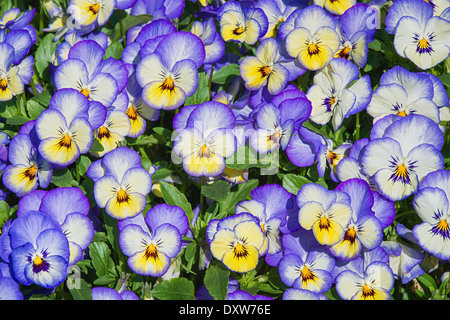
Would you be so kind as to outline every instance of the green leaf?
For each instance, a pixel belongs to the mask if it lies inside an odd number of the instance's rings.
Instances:
[[[72,282],[72,286],[68,286],[68,288],[74,300],[92,300],[92,296],[91,289],[88,285],[84,279],[78,278],[80,279],[76,279],[76,283]],[[70,281],[69,278],[68,281]]]
[[[304,184],[310,183],[313,181],[311,181],[305,177],[299,175],[293,174],[286,174],[282,179],[282,186],[289,192],[295,195],[297,195],[298,192]]]
[[[241,201],[249,199],[251,191],[258,186],[260,180],[256,179],[251,179],[247,183],[239,184],[236,191],[229,192],[225,200],[220,201],[220,215],[223,216],[227,215],[231,213],[234,213],[236,204]]]
[[[90,152],[100,152],[104,151],[104,147],[103,146],[99,141],[99,140],[95,138],[94,140],[93,138],[93,142],[89,151]]]
[[[200,72],[198,75],[198,86],[196,92],[191,96],[186,98],[185,105],[184,103],[185,106],[190,105],[197,105],[209,100],[209,93],[208,82],[209,80],[205,72]]]
[[[40,103],[32,99],[27,101],[27,109],[28,113],[32,120],[37,119],[40,115],[46,108]]]
[[[445,75],[441,75],[437,76],[445,86],[450,87],[450,74],[443,74]]]
[[[239,146],[233,156],[226,159],[226,166],[232,169],[242,170],[252,168],[266,168],[271,166],[272,162],[272,155],[269,153],[265,155],[262,155],[255,151],[252,147],[247,145],[243,146]]]
[[[87,156],[83,155],[80,156],[79,167],[79,172],[80,176],[84,176],[87,172],[88,169],[91,164],[91,160]]]
[[[110,256],[111,255],[111,251],[108,245],[104,242],[92,242],[89,246],[89,251],[92,262],[97,275],[99,278],[106,275],[110,274],[109,270],[114,268],[114,263]]]
[[[54,169],[51,181],[55,186],[60,187],[70,187],[77,186],[78,184],[73,178],[71,171],[67,168],[63,168],[65,169]]]
[[[7,202],[4,201],[0,201],[0,229],[6,223],[10,216],[10,208]]]
[[[212,78],[212,82],[219,84],[224,84],[231,83],[235,77],[240,76],[240,72],[239,65],[235,63],[224,66],[215,72],[214,73]]]
[[[17,115],[16,100],[17,99],[12,99],[8,101],[0,101],[0,116],[1,116],[7,119],[9,118]]]
[[[44,107],[48,107],[52,96],[50,92],[48,90],[44,90],[44,91],[38,94],[29,100],[37,102],[44,106]]]
[[[22,125],[33,119],[27,118],[29,117],[19,116],[17,115],[7,119],[6,122],[7,124],[14,125]]]
[[[214,200],[221,201],[225,200],[230,190],[230,186],[228,182],[218,180],[220,181],[216,181],[213,183],[208,185],[204,185],[201,187],[201,191],[204,196]]]
[[[165,168],[159,168],[152,176],[152,181],[158,181],[166,178],[172,174],[172,170]]]
[[[112,42],[107,48],[105,51],[105,54],[104,59],[110,58],[111,57],[115,59],[120,60],[124,49],[123,45],[120,42],[116,41],[117,42]]]
[[[103,286],[107,285],[116,281],[116,277],[110,274],[106,274],[98,278],[93,282],[94,284],[99,286]]]
[[[155,127],[154,126],[153,131],[169,140],[170,140],[172,135],[172,131],[166,128],[162,127]]]
[[[153,288],[151,292],[154,297],[160,300],[196,300],[195,289],[194,284],[186,278],[174,278],[162,282]]]
[[[164,181],[160,181],[161,192],[164,200],[168,205],[174,205],[178,206],[183,209],[190,222],[193,217],[192,209],[191,205],[184,194],[179,191],[176,187]]]
[[[227,291],[229,279],[230,271],[221,264],[213,264],[211,263],[206,271],[205,275],[204,280],[205,285],[209,292],[211,296],[213,296],[215,300],[225,300],[227,296]]]
[[[53,33],[49,33],[44,36],[37,47],[35,55],[35,66],[38,74],[40,78],[44,80],[48,83],[50,82],[50,76],[49,67],[52,62],[52,56],[58,46],[58,42],[53,42],[54,35]]]
[[[417,278],[417,279],[422,287],[428,288],[429,291],[432,292],[437,289],[437,285],[433,277],[426,273],[424,273],[424,274],[418,277]]]

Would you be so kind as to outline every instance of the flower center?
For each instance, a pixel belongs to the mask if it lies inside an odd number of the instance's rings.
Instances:
[[[212,155],[212,153],[206,144],[204,144],[201,148],[200,152],[200,156],[203,158],[210,158]]]
[[[373,298],[374,298],[375,294],[376,294],[375,290],[368,285],[366,284],[365,283],[362,289],[362,295],[364,299]]]
[[[394,172],[391,177],[391,178],[395,183],[397,180],[401,180],[404,184],[410,184],[409,173],[407,168],[403,162],[402,164],[397,166]]]
[[[352,49],[350,46],[345,46],[344,48],[338,51],[335,55],[335,57],[343,58],[348,60],[350,56],[350,53]]]
[[[427,53],[429,54],[434,51],[431,45],[431,41],[433,41],[434,37],[435,37],[433,33],[427,35],[427,38],[423,37],[419,39],[419,35],[417,34],[413,37],[417,42],[416,52],[421,53],[419,54]]]
[[[405,110],[398,112],[397,115],[402,117],[406,117],[407,115]]]
[[[33,165],[31,166],[25,170],[24,169],[23,176],[26,178],[31,181],[35,179],[38,168],[37,168]]]
[[[173,91],[174,89],[174,81],[170,75],[169,77],[167,77],[161,85],[160,87],[162,90],[166,90]]]
[[[128,203],[130,199],[130,196],[127,194],[128,193],[121,188],[120,189],[117,193],[116,198],[116,199],[119,204],[126,202]]]
[[[46,271],[48,270],[50,266],[48,262],[41,258],[40,256],[36,255],[33,261],[32,265],[32,269],[34,273],[38,273],[42,271]]]
[[[343,239],[344,241],[348,241],[353,244],[355,242],[356,238],[356,231],[354,227],[352,227],[346,231]]]
[[[241,26],[239,26],[233,30],[233,34],[236,35],[240,35],[246,30]]]
[[[7,88],[7,84],[8,82],[6,78],[2,78],[1,80],[0,78],[0,89],[1,91],[5,91]]]
[[[324,229],[328,230],[329,229],[331,225],[330,220],[326,217],[324,216],[320,218],[319,223],[319,229]]]
[[[261,73],[262,77],[264,77],[268,76],[271,72],[271,67],[269,66],[263,66],[261,67],[257,70]]]
[[[339,160],[339,155],[337,153],[332,151],[328,151],[327,156],[328,160],[329,158],[330,164],[331,166],[335,166]]]
[[[144,255],[147,260],[151,259],[153,260],[157,260],[158,258],[158,251],[154,245],[153,244],[149,244],[151,245],[148,245],[145,251]]]
[[[134,105],[130,105],[130,107],[126,110],[126,114],[129,118],[129,119],[134,121],[136,120],[138,116],[137,111],[133,106]]]
[[[111,137],[110,131],[105,127],[103,126],[98,129],[98,131],[97,136],[98,140],[102,140],[103,138],[107,138],[107,139]]]
[[[71,146],[71,139],[69,135],[70,134],[65,134],[58,142],[59,149],[60,148],[64,148],[69,149]]]
[[[324,104],[327,108],[327,112],[331,112],[332,110],[332,108],[336,102],[336,97],[332,96],[333,97],[328,97],[324,99]]]
[[[315,43],[311,43],[308,45],[307,52],[309,56],[318,55],[320,52],[320,50],[317,44]]]
[[[244,245],[239,242],[235,245],[234,249],[234,253],[233,251],[234,256],[236,259],[240,259],[242,258],[246,259],[249,254],[247,249]]]
[[[100,3],[95,3],[97,4],[90,5],[88,8],[88,10],[94,14],[97,14],[100,8]]]
[[[301,277],[303,282],[314,281],[316,277],[312,271],[308,268],[305,266],[304,266],[301,272]]]
[[[83,89],[79,91],[81,93],[88,98],[89,98],[90,91],[86,88],[83,88]]]

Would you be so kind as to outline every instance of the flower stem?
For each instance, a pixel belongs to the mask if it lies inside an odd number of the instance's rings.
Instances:
[[[211,67],[210,72],[208,83],[209,96],[209,100],[213,99],[212,98],[212,89],[211,91],[212,85],[212,80],[215,64],[213,63]]]
[[[355,141],[359,140],[360,138],[360,126],[361,128],[360,121],[360,113],[357,113],[356,116],[356,120],[355,137]]]
[[[201,184],[200,189],[200,217],[203,218],[205,210],[204,209],[204,196],[201,189],[205,184],[205,176],[202,176]],[[200,220],[199,218],[198,220]]]
[[[21,110],[20,102],[21,98],[20,100],[21,95],[16,95],[16,101],[17,115],[20,116],[22,115]]]
[[[121,10],[118,9],[117,12],[118,10],[118,15],[119,19],[120,29],[123,40],[123,45],[125,48],[127,43],[126,36],[123,24]]]

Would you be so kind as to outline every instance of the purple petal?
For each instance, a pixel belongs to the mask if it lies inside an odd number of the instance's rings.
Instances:
[[[159,226],[163,224],[168,223],[176,227],[182,235],[186,233],[189,227],[189,222],[187,217],[184,212],[180,207],[176,206],[172,206],[165,204],[158,204],[149,210],[146,215],[145,221],[151,230],[156,230]]]
[[[64,187],[62,188],[58,188],[51,190],[42,198],[42,202],[39,210],[47,214],[57,221],[62,224],[66,218],[68,214],[76,212],[85,215],[87,215],[89,211],[89,202],[87,198],[80,189],[73,187]]]

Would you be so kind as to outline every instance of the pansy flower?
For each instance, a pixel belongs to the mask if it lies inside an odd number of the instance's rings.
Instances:
[[[132,270],[138,274],[159,277],[164,275],[169,270],[171,258],[174,258],[179,252],[181,248],[182,235],[187,232],[188,224],[188,220],[183,210],[176,206],[171,206],[164,204],[158,204],[148,211],[144,219],[140,216],[132,221],[122,221],[119,239],[119,243],[123,253],[129,257],[128,264]],[[133,223],[139,219],[138,225]]]
[[[278,0],[260,0],[255,3],[255,8],[259,8],[263,10],[268,20],[268,29],[266,33],[262,38],[262,39],[274,37],[276,35],[278,26],[286,21],[293,11],[294,12],[298,7],[302,9],[307,6],[307,2],[303,0],[286,1]]]
[[[228,1],[220,7],[217,13],[217,18],[219,22],[221,36],[225,42],[234,41],[232,42],[245,43],[251,45],[255,44],[259,39],[265,35],[268,29],[268,21],[267,17],[262,9],[250,6],[250,3],[234,1]]]
[[[336,27],[336,21],[329,15],[319,5],[310,5],[299,13],[295,19],[294,28],[286,37],[286,51],[292,57],[297,58],[300,63],[307,69],[315,71],[324,67],[332,60],[339,46],[339,36],[335,29]]]
[[[164,19],[155,19],[143,26],[135,26],[140,29],[136,30],[129,29],[127,38],[128,44],[124,49],[122,56],[122,60],[126,63],[137,65],[141,58],[146,55],[154,52],[158,44],[168,35],[172,33],[176,33],[177,29],[171,21]]]
[[[315,237],[320,244],[325,245],[334,245],[341,241],[345,235],[345,229],[350,221],[352,214],[352,209],[350,205],[350,198],[346,193],[339,191],[333,191],[316,184],[309,183],[302,186],[297,196],[297,204],[299,208],[298,219],[300,226],[307,230],[312,230]]]
[[[373,177],[381,194],[390,200],[395,201],[403,199],[409,196],[416,191],[421,180],[430,172],[443,168],[443,157],[440,151],[444,142],[442,133],[438,125],[428,118],[420,115],[412,115],[401,119],[394,122],[386,129],[382,138],[371,140],[369,144],[365,147],[361,160],[364,172],[369,176]]]
[[[394,284],[394,276],[392,271],[388,264],[388,258],[386,253],[382,249],[363,252],[362,256],[339,268],[340,272],[335,279],[336,287],[337,292],[342,299],[347,300],[391,300],[390,292]]]
[[[92,126],[88,119],[89,115],[89,102],[87,98],[75,90],[71,89],[63,89],[57,91],[51,99],[49,108],[43,111],[37,120],[35,127],[36,133],[40,140],[38,149],[43,158],[49,162],[61,166],[67,166],[73,163],[80,155],[89,151],[93,141],[93,131]]]
[[[137,0],[134,4],[131,9],[131,15],[135,15],[150,14],[156,19],[162,19],[171,20],[176,19],[180,17],[185,7],[185,1],[169,0]],[[131,0],[127,0],[128,2]]]
[[[190,114],[186,126],[175,139],[174,147],[173,149],[174,153],[182,158],[183,168],[189,174],[196,177],[204,176],[211,177],[221,174],[224,170],[225,166],[225,158],[229,157],[235,153],[237,147],[236,142],[236,138],[232,132],[235,124],[235,118],[230,108],[220,103],[212,101],[208,101],[203,103],[195,108]]]
[[[407,58],[422,70],[430,69],[444,60],[450,55],[450,48],[448,44],[450,41],[448,34],[450,34],[450,21],[434,15],[432,7],[424,1],[416,0],[405,0],[394,4],[390,9],[386,18],[386,26],[390,32],[395,33],[394,40],[394,45],[397,52],[401,57]]]
[[[62,232],[60,225],[48,215],[38,211],[30,211],[14,220],[6,236],[10,238],[11,253],[9,258],[15,278],[21,283],[25,285],[36,284],[47,289],[54,288],[64,281],[68,273],[67,269],[69,258],[69,244],[67,238]]]
[[[311,105],[308,99],[300,98],[288,99],[284,101],[278,106],[271,103],[266,103],[259,107],[255,117],[256,119],[257,128],[250,138],[251,144],[255,150],[263,154],[277,150],[281,147],[284,151],[288,145],[294,131],[301,127],[302,123],[306,121],[310,115]]]
[[[56,68],[54,76],[55,85],[58,90],[64,88],[70,88],[75,89],[83,94],[90,100],[97,101],[103,104],[106,108],[110,107],[116,99],[118,93],[124,89],[128,80],[128,71],[120,60],[116,60],[112,58],[103,60],[105,52],[101,46],[96,42],[92,40],[84,40],[77,43],[70,49],[67,60],[63,62]]]
[[[107,113],[106,118],[103,124],[97,129],[93,132],[94,136],[103,147],[103,151],[91,151],[90,154],[97,157],[103,157],[107,153],[117,148],[119,143],[124,140],[129,133],[131,128],[131,123],[129,117],[126,113],[120,110],[113,110],[108,112]]]
[[[342,240],[330,248],[330,252],[335,256],[342,260],[346,261],[354,259],[359,256],[363,248],[371,250],[379,246],[383,238],[383,229],[381,223],[376,217],[372,209],[374,202],[374,198],[371,190],[368,184],[364,180],[356,179],[351,179],[339,184],[335,190],[342,191],[349,195],[352,209],[352,216],[348,224],[345,228],[345,234]]]
[[[10,32],[7,36],[10,41],[0,42],[0,101],[6,101],[10,100],[15,96],[24,92],[24,86],[30,82],[33,75],[33,66],[34,60],[32,56],[23,59],[22,44],[31,40],[24,30],[21,36],[18,38],[12,37],[14,32]],[[25,54],[28,52],[26,49]]]
[[[95,287],[91,289],[92,300],[139,300],[139,298],[134,292],[129,290],[125,290],[120,293],[116,290],[111,288],[103,287]]]
[[[245,56],[240,64],[240,70],[241,76],[245,82],[245,85],[248,90],[257,90],[265,86],[266,86],[270,94],[275,95],[281,92],[286,86],[289,76],[289,71],[278,61],[282,58],[279,51],[279,45],[275,39],[270,38],[262,41],[256,51],[255,57]]]
[[[41,156],[37,149],[37,145],[32,142],[32,140],[28,134],[17,134],[11,141],[9,147],[9,161],[11,164],[6,167],[2,177],[3,182],[6,187],[20,197],[34,190],[39,186],[42,188],[46,188],[50,183],[52,177],[53,169],[52,165]]]
[[[268,184],[270,185],[261,186],[253,189],[251,193],[252,199],[239,202],[236,206],[235,214],[244,213],[250,213],[258,218],[261,228],[264,233],[264,243],[260,250],[264,255],[265,253],[274,254],[281,251],[281,244],[279,236],[279,230],[280,226],[284,225],[286,221],[286,215],[288,210],[292,205],[292,200],[290,194],[281,186],[274,184]]]
[[[421,247],[428,252],[443,260],[450,260],[450,208],[449,204],[450,200],[450,171],[444,170],[437,170],[427,175],[423,181],[414,199],[413,205],[415,210],[423,222],[415,226],[413,230],[413,236]]]
[[[319,5],[325,9],[332,14],[341,15],[346,11],[356,4],[356,1],[354,0],[335,1],[331,0],[314,0],[314,5]]]
[[[105,24],[109,19],[113,12],[117,4],[116,0],[71,0],[69,4],[68,11],[71,15],[82,27],[91,25],[95,24],[101,26]]]
[[[260,255],[260,250],[264,242],[264,234],[258,222],[257,218],[247,213],[242,213],[224,219],[218,222],[217,229],[210,238],[212,239],[210,242],[211,253],[217,260],[222,261],[225,266],[232,271],[242,273],[248,272],[256,268]]]
[[[69,53],[71,48],[76,44],[84,40],[90,40],[95,42],[104,50],[106,50],[108,46],[108,36],[103,32],[89,32],[86,36],[82,36],[85,32],[84,30],[77,32],[71,32],[65,35],[63,42],[59,44],[54,53],[52,57],[52,64],[56,66],[69,59]],[[87,30],[91,31],[90,29]]]
[[[219,33],[217,33],[213,18],[211,17],[206,21],[202,22],[198,21],[194,21],[191,27],[190,32],[194,34],[201,39],[204,45],[205,49],[205,56],[204,63],[207,64],[215,63],[221,59],[225,51],[225,45]]]
[[[426,116],[438,124],[440,120],[439,108],[436,102],[440,104],[448,102],[443,93],[444,99],[438,98],[441,96],[439,86],[430,75],[423,73],[416,73],[410,72],[402,67],[396,66],[381,75],[380,81],[380,85],[374,93],[372,99],[367,107],[367,112],[374,118],[374,122],[387,115],[392,114],[404,117],[414,114],[418,114]]]
[[[415,278],[420,276],[425,273],[421,266],[425,256],[425,254],[417,249],[417,240],[413,238],[413,232],[398,222],[396,230],[399,236],[403,239],[399,239],[399,241],[383,241],[380,247],[389,254],[389,264],[394,274],[394,278],[401,280],[402,284],[406,284]],[[414,244],[412,246],[402,241],[404,239],[409,241]]]
[[[331,254],[327,251],[326,247],[319,245],[311,231],[307,231],[303,229],[299,230],[283,236],[282,241],[283,241],[284,255],[278,265],[281,280],[287,285],[297,289],[308,290],[317,293],[323,293],[328,291],[333,283],[333,277],[331,273],[335,265],[335,260]]]
[[[140,86],[143,88],[142,97],[145,103],[151,107],[157,109],[176,109],[184,103],[185,99],[195,93],[198,85],[198,68],[203,64],[205,56],[205,50],[202,40],[190,32],[181,31],[172,33],[161,40],[152,54],[145,55],[138,64],[136,70],[136,78]]]
[[[328,298],[323,294],[318,294],[314,292],[307,290],[303,289],[299,289],[290,288],[286,290],[285,290],[282,297],[283,300],[328,300]]]
[[[97,203],[100,208],[104,208],[109,215],[119,220],[133,217],[142,212],[146,204],[146,196],[151,190],[151,176],[142,166],[139,154],[133,150],[125,147],[121,147],[111,151],[104,156],[100,163],[104,171],[104,175],[96,179],[94,187],[94,196]]]
[[[328,65],[316,73],[314,77],[314,85],[310,87],[306,95],[312,104],[311,120],[319,124],[323,125],[331,121],[335,131],[340,127],[344,119],[365,109],[372,97],[372,91],[370,79],[368,75],[359,78],[359,72],[358,67],[348,60],[342,59],[333,59]]]
[[[70,257],[69,258],[69,266],[74,264],[82,259],[84,249],[85,251],[91,242],[94,235],[94,228],[92,223],[88,216],[90,206],[87,198],[80,189],[72,187],[65,187],[49,190],[51,191],[38,191],[35,193],[31,193],[23,197],[19,203],[19,209],[16,216],[24,214],[29,211],[36,210],[46,214],[60,224],[63,233],[69,242]]]
[[[54,39],[55,41],[59,41],[69,30],[69,24],[67,23],[70,15],[66,12],[58,5],[52,1],[45,1],[42,5],[49,18],[49,23],[47,28],[40,29],[44,32],[55,32]]]
[[[26,10],[21,15],[21,10],[18,8],[12,8],[6,11],[0,19],[0,42],[6,41],[5,40],[6,35],[12,31],[16,31],[20,30],[28,32],[28,33],[31,38],[33,43],[36,41],[36,31],[33,26],[29,25],[34,17],[36,9]]]
[[[373,19],[373,10],[370,10],[369,6],[363,3],[359,3],[354,5],[343,13],[339,18],[339,22],[337,26],[340,37],[340,46],[334,57],[345,58],[343,59],[352,60],[358,67],[363,68],[366,64],[368,53],[368,43],[373,40],[373,36],[376,30],[376,25],[370,25],[370,19]]]
[[[19,285],[13,278],[0,275],[0,300],[23,300],[23,295],[21,291],[20,290]]]

